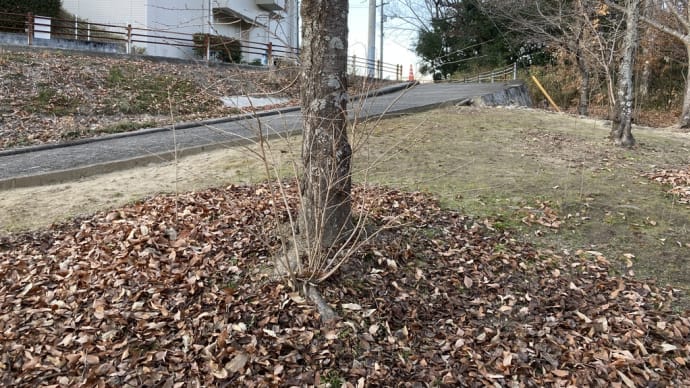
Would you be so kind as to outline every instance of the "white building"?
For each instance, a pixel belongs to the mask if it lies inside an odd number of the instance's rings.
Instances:
[[[131,25],[133,29],[133,45],[147,55],[183,58],[192,58],[196,56],[192,48],[183,46],[185,41],[189,44],[194,33],[208,33],[241,40],[242,46],[242,62],[266,61],[267,46],[269,42],[275,47],[274,56],[289,56],[281,51],[287,51],[287,47],[297,47],[299,43],[298,0],[103,0],[99,1],[87,0],[62,0],[62,8],[87,22],[124,26]],[[157,43],[180,43],[179,45],[157,44]]]

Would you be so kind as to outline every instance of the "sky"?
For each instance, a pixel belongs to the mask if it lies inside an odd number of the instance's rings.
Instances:
[[[413,64],[415,73],[417,76],[418,60],[415,54],[411,49],[415,36],[413,33],[407,33],[393,27],[401,23],[394,18],[388,17],[384,24],[384,42],[383,63],[395,64],[399,64],[403,65],[403,79],[407,79],[409,71],[409,66]],[[350,11],[348,20],[349,34],[349,55],[355,55],[359,58],[366,58],[367,54],[368,26],[368,11],[369,0],[350,0]],[[380,6],[377,7],[376,40],[376,59],[379,60],[380,48]],[[384,5],[384,14],[390,14]],[[381,5],[381,0],[377,0],[377,4]]]

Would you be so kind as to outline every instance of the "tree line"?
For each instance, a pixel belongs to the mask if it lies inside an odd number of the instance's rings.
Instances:
[[[690,47],[690,17],[687,0],[674,1],[668,0],[401,0],[395,11],[417,31],[414,49],[424,61],[423,71],[434,74],[435,79],[447,78],[459,72],[496,67],[515,62],[528,69],[532,66],[553,65],[570,68],[578,80],[577,112],[588,116],[592,96],[606,103],[612,120],[627,122],[633,107],[645,102],[662,109],[667,108],[670,100],[682,100],[678,123],[681,128],[690,128],[690,76],[688,62]],[[622,145],[631,145],[635,142],[631,135],[619,135],[620,128],[611,134]],[[685,84],[682,90],[672,82]]]

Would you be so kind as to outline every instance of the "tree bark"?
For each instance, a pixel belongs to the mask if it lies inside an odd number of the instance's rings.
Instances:
[[[616,145],[627,147],[631,147],[635,145],[635,140],[632,134],[631,126],[632,122],[633,104],[634,89],[633,86],[633,72],[634,56],[638,43],[639,0],[626,0],[626,30],[623,45],[623,55],[619,69],[618,76],[618,81],[612,129],[610,136],[614,141]]]
[[[302,212],[300,233],[306,241],[309,255],[331,255],[330,247],[348,238],[352,230],[351,207],[351,173],[350,168],[352,151],[347,137],[347,82],[346,75],[347,65],[348,31],[347,26],[348,0],[304,0],[301,6],[303,47],[301,54],[301,99],[304,127],[302,150],[303,173],[301,179]]]
[[[690,77],[690,64],[688,67],[685,86],[685,90],[683,102],[682,107],[682,113],[679,122],[680,127],[684,129],[690,128]],[[686,48],[689,65],[690,63],[690,41],[684,41]]]

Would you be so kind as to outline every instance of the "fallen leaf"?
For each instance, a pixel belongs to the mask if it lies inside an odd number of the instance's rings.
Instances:
[[[240,352],[233,357],[232,360],[225,365],[225,369],[226,369],[232,373],[236,373],[244,368],[249,359],[248,355],[244,352]]]
[[[558,369],[554,369],[556,370],[552,370],[551,373],[561,378],[567,377],[569,374],[569,372],[564,370]]]
[[[667,343],[662,343],[661,346],[662,351],[664,352],[668,352],[675,351],[678,349],[677,346]]]
[[[342,303],[342,308],[348,310],[353,310],[355,311],[362,310],[362,308],[359,304],[351,303],[344,303],[343,305]]]
[[[512,362],[513,354],[514,353],[509,352],[505,352],[503,359],[502,364],[504,367],[510,367]]]
[[[636,384],[628,377],[623,373],[621,371],[617,371],[617,373],[621,379],[625,384],[628,388],[635,388],[636,386]]]
[[[575,313],[578,317],[586,323],[588,323],[588,324],[592,322],[592,320],[584,314],[576,310]]]

